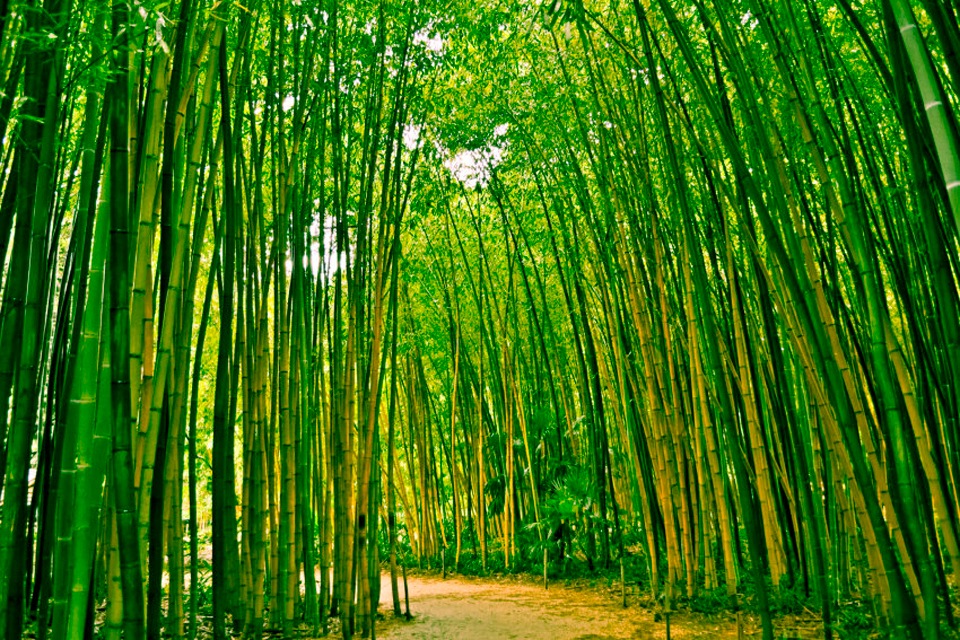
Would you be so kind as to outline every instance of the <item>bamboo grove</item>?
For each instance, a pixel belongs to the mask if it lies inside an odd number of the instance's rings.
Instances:
[[[0,637],[143,638],[312,633],[374,636],[382,566],[391,573],[394,611],[399,615],[398,564],[542,570],[555,576],[578,561],[598,570],[620,566],[666,605],[714,592],[758,611],[765,640],[774,638],[775,606],[785,591],[799,592],[822,618],[822,636],[833,638],[845,603],[866,602],[876,627],[893,638],[932,640],[952,632],[960,566],[960,126],[960,6],[934,0],[558,0],[554,3],[298,0],[135,2],[88,0],[4,0],[0,5],[0,576]]]

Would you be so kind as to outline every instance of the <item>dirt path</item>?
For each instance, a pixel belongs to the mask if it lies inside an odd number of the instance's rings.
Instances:
[[[615,595],[596,589],[575,589],[553,584],[547,592],[540,586],[504,578],[492,579],[409,577],[410,605],[414,620],[407,622],[393,618],[390,582],[386,575],[381,588],[381,612],[386,614],[378,626],[378,637],[384,640],[416,639],[472,640],[519,639],[542,640],[605,640],[634,638],[653,639],[666,638],[665,623],[654,621],[653,613],[634,607],[622,608]],[[707,617],[676,614],[671,619],[671,637],[675,640],[702,638],[737,639],[736,622],[729,616]],[[403,585],[400,581],[400,593],[403,598]]]

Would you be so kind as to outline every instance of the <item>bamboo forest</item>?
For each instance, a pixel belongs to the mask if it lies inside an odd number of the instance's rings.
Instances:
[[[242,638],[760,638],[937,640],[960,637],[960,6],[941,0],[0,0],[0,639]],[[517,626],[428,630],[438,590],[452,584],[489,594],[462,596],[463,616],[501,592],[487,622],[524,598],[552,598],[556,621]],[[589,626],[595,601],[613,623],[633,627],[624,634]],[[580,616],[586,626],[574,634],[562,616]]]

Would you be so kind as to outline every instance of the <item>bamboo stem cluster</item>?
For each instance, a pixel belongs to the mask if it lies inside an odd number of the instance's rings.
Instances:
[[[820,610],[826,639],[844,630],[839,604],[861,599],[894,638],[934,640],[950,625],[960,560],[960,126],[960,31],[955,7],[937,2],[780,0],[517,3],[508,14],[485,3],[181,2],[175,5],[9,0],[0,11],[0,576],[0,636],[90,637],[104,601],[103,638],[197,637],[209,611],[215,637],[329,632],[336,616],[343,637],[375,635],[381,566],[389,565],[394,614],[401,614],[397,569],[411,562],[454,570],[543,570],[544,579],[578,561],[640,580],[666,607],[719,590],[735,608],[748,593],[766,638],[774,638],[773,606],[792,592]]]

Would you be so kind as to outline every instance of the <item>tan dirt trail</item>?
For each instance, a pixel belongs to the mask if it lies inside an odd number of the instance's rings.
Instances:
[[[389,576],[383,576],[380,611],[383,617],[377,626],[377,637],[383,640],[421,639],[426,640],[493,640],[500,639],[567,640],[666,639],[665,623],[654,619],[654,613],[637,607],[635,597],[632,606],[623,609],[617,596],[598,588],[574,588],[552,583],[547,591],[540,585],[508,578],[408,577],[412,621],[394,618]],[[738,637],[736,619],[731,615],[706,616],[696,614],[676,613],[671,616],[671,636],[672,640],[705,639],[732,640]],[[753,625],[749,624],[744,634],[745,639],[750,637]],[[403,600],[403,583],[399,580],[401,604]]]

